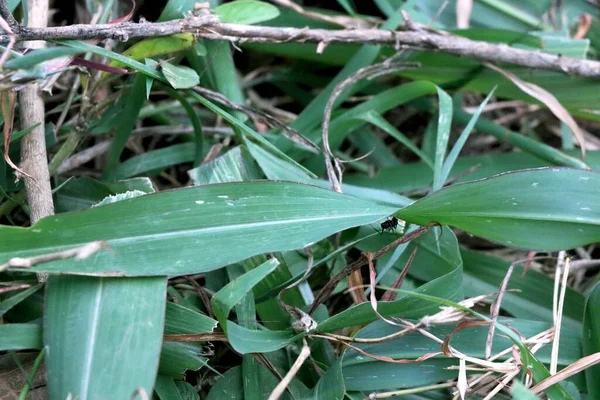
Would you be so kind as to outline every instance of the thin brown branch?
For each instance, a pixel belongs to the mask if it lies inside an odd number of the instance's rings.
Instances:
[[[220,23],[215,16],[205,15],[201,16],[190,16],[183,19],[157,23],[129,23],[89,25],[85,24],[46,28],[21,27],[15,34],[17,41],[34,40],[56,40],[73,39],[77,40],[110,39],[125,41],[130,39],[166,36],[181,33],[193,33],[202,38],[212,40],[226,40],[238,42],[271,43],[300,42],[312,42],[325,44],[338,43],[377,44],[393,46],[399,49],[415,49],[441,52],[496,63],[508,63],[524,67],[551,70],[586,77],[600,77],[600,62],[570,58],[537,51],[530,51],[511,47],[505,44],[496,44],[474,40],[421,28],[413,30],[392,31],[375,29],[330,30],[318,29],[275,27]],[[0,42],[9,42],[9,36],[1,35]]]

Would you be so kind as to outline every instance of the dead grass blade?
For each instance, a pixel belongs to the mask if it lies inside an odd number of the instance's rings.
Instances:
[[[272,392],[268,398],[268,400],[275,400],[279,399],[284,392],[291,381],[303,364],[305,360],[309,357],[311,353],[310,348],[307,343],[305,339],[303,339],[303,346],[301,351],[298,357],[285,376],[279,383]]]
[[[9,154],[10,145],[10,141],[12,134],[14,122],[14,113],[17,94],[9,89],[0,93],[0,100],[3,119],[4,117],[4,127],[3,131],[4,137],[4,158],[7,164],[18,173],[33,179],[31,176],[16,166],[12,161]]]
[[[599,363],[600,363],[600,352],[582,358],[553,375],[540,382],[530,389],[533,393],[540,393],[551,386],[580,372]]]
[[[383,22],[375,18],[357,18],[349,16],[340,15],[336,16],[330,16],[306,10],[301,6],[290,0],[271,0],[272,2],[284,7],[289,8],[302,15],[315,20],[331,23],[348,29],[370,28]]]
[[[492,69],[501,74],[512,82],[521,90],[525,93],[546,105],[555,116],[569,127],[580,146],[582,159],[585,159],[585,137],[583,132],[575,121],[554,95],[539,86],[522,80],[515,75],[499,67],[489,63],[484,63],[488,68]]]
[[[469,28],[470,19],[472,10],[473,3],[472,0],[457,0],[456,5],[456,16],[457,28],[462,29]]]

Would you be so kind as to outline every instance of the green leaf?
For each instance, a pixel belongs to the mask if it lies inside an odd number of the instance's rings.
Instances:
[[[341,230],[374,222],[392,214],[396,209],[308,185],[280,182],[246,182],[211,185],[174,190],[135,198],[96,208],[44,218],[30,228],[0,226],[0,236],[7,239],[0,242],[0,263],[4,263],[13,257],[25,257],[68,249],[96,240],[106,240],[110,249],[101,250],[86,260],[57,260],[37,266],[29,270],[98,275],[180,275],[209,271],[262,253],[302,248]]]
[[[369,65],[376,59],[380,52],[382,46],[364,45],[354,55],[351,60],[346,63],[343,68],[311,102],[298,116],[290,126],[300,132],[309,132],[319,126],[323,119],[323,110],[335,87],[342,81],[355,74],[356,71]],[[394,13],[381,27],[381,29],[388,30],[395,30],[402,20],[401,13]],[[352,94],[353,90],[347,90],[338,97],[338,105]],[[282,139],[277,143],[282,149],[286,150],[292,147],[289,141],[286,142]],[[320,130],[312,135],[307,136],[312,140],[321,140]]]
[[[108,159],[104,171],[105,177],[113,176],[114,172],[113,169],[118,165],[121,154],[135,126],[140,111],[146,101],[145,90],[146,92],[146,77],[140,74],[133,77],[133,83],[128,93],[119,100],[121,107],[120,112],[114,120],[113,124],[116,130],[108,155]]]
[[[89,52],[106,57],[112,60],[118,61],[131,68],[157,80],[164,81],[163,75],[158,72],[153,68],[147,66],[140,62],[101,47],[80,41],[68,40],[58,40],[54,42],[82,51],[80,52]]]
[[[199,394],[197,390],[192,385],[187,382],[181,381],[176,381],[175,384],[183,400],[200,400]]]
[[[200,165],[204,157],[204,140],[202,128],[202,122],[201,122],[197,112],[186,98],[180,94],[177,90],[174,90],[164,84],[160,86],[172,97],[180,102],[188,117],[194,130],[194,143],[195,147],[194,160],[194,166]]]
[[[462,149],[473,129],[478,118],[492,96],[495,90],[494,88],[488,95],[478,108],[471,118],[471,119],[457,140],[454,146],[444,162],[440,179],[443,185],[447,180],[450,173]]]
[[[34,50],[20,57],[10,59],[5,63],[4,67],[8,69],[26,69],[35,67],[48,60],[67,56],[71,56],[81,52],[81,50],[67,47],[49,47],[51,48],[46,48]]]
[[[234,349],[241,354],[274,351],[286,345],[294,335],[290,332],[284,331],[261,331],[245,328],[227,320],[230,310],[250,292],[255,285],[256,285],[279,266],[279,261],[276,259],[270,259],[259,266],[247,272],[238,278],[233,280],[214,295],[211,301],[214,313],[222,327],[223,331],[227,334],[229,341]]]
[[[444,184],[443,173],[443,164],[447,149],[450,132],[453,109],[453,105],[451,97],[444,91],[440,88],[436,88],[439,101],[436,142],[434,164],[434,172],[433,185],[432,189],[434,192],[442,188]]]
[[[267,21],[278,17],[280,15],[278,8],[265,2],[253,0],[238,0],[233,2],[224,4],[216,8],[214,12],[220,19],[221,22],[225,23],[248,24],[255,24]]]
[[[72,179],[65,183],[55,195],[55,205],[57,213],[85,209],[97,204],[104,199],[109,196],[132,191],[141,191],[148,194],[155,191],[149,178],[135,178],[122,181],[112,182],[102,182],[91,178],[81,177],[83,178]]]
[[[188,175],[195,186],[213,183],[236,182],[247,181],[262,177],[256,165],[246,150],[244,146],[237,146],[221,156],[210,162],[188,171]]]
[[[151,176],[156,175],[169,167],[179,164],[193,161],[196,153],[196,147],[195,143],[183,143],[156,150],[148,151],[128,159],[116,167],[114,174],[115,179],[121,180],[141,175],[146,175]]]
[[[422,161],[434,168],[432,160],[422,151],[407,137],[396,129],[393,125],[388,122],[378,113],[371,110],[355,117],[355,118],[364,120],[366,122],[370,123],[383,130],[391,136],[403,144],[413,152],[420,157]]]
[[[166,307],[164,334],[194,334],[209,333],[213,331],[217,324],[217,321],[205,315],[175,303],[168,302]]]
[[[244,393],[242,371],[242,366],[236,366],[226,371],[223,375],[212,387],[206,399],[207,400],[219,400],[223,399],[238,400],[244,400]]]
[[[342,400],[346,391],[342,371],[342,360],[340,357],[332,364],[316,385],[311,392],[311,396],[306,400],[311,399],[317,400],[321,399]]]
[[[200,355],[203,347],[195,343],[163,342],[161,351],[159,365],[159,374],[178,379],[184,379],[186,370],[197,371],[208,363],[208,360]]]
[[[4,299],[0,303],[0,317],[4,315],[8,311],[16,305],[31,295],[39,290],[44,284],[38,284],[28,288],[9,297]]]
[[[401,210],[396,215],[406,221],[423,225],[434,221],[446,225],[450,225],[486,239],[513,246],[531,249],[562,250],[600,241],[600,209],[596,206],[600,200],[600,174],[591,171],[566,168],[542,168],[504,174],[490,178],[452,186],[424,198]],[[568,193],[570,196],[560,196],[559,193]]]
[[[247,141],[246,146],[269,180],[282,180],[309,184],[328,189],[332,186],[329,181],[321,179],[313,179],[295,165],[288,162],[278,157],[256,145]],[[373,201],[378,203],[395,207],[403,207],[411,203],[411,199],[391,192],[350,185],[343,184],[342,188],[344,193],[366,200]]]
[[[512,398],[514,400],[539,400],[539,397],[537,396],[526,387],[519,381],[515,379],[511,388]]]
[[[434,381],[453,379],[452,375],[445,378],[440,374],[451,372],[455,377],[456,371],[450,371],[446,369],[456,363],[456,359],[443,358],[439,361],[444,362],[443,369],[431,374],[423,374],[423,368],[434,370],[437,359],[433,358],[417,364],[392,364],[389,369],[384,368],[391,365],[386,362],[383,369],[370,368],[371,373],[388,373],[388,381],[372,379],[380,375],[372,375],[370,381],[356,378],[358,371],[354,369],[354,379],[348,379],[345,367],[344,372],[346,380],[347,390],[367,390],[374,385],[382,385],[377,389],[384,389],[398,386],[397,374],[410,377],[409,379],[400,383],[409,386],[418,386],[428,384],[433,377]],[[524,365],[528,365],[530,370],[533,374],[535,384],[550,377],[549,371],[530,351],[522,342],[520,336],[514,330],[496,321],[495,326],[498,332],[509,338],[512,343],[517,346],[521,353],[521,358]],[[487,322],[492,322],[489,318],[457,303],[425,294],[397,289],[397,292],[442,306],[449,306],[467,312]],[[560,384],[556,384],[545,390],[549,397],[559,399],[572,399]],[[363,356],[357,356],[355,360],[359,363],[372,361]],[[411,373],[404,368],[397,369],[403,367],[409,368],[413,366],[422,367]],[[536,329],[535,333],[546,330],[550,327],[548,323],[541,329]],[[421,353],[421,348],[409,346],[407,348]],[[360,382],[367,387],[359,388],[351,385]],[[392,327],[387,323],[385,327],[394,329],[394,333],[398,331],[397,327]],[[382,343],[364,345],[374,347]],[[389,381],[389,376],[393,377],[393,382]],[[376,335],[380,333],[381,329],[377,329]],[[437,352],[440,346],[435,344]],[[419,340],[423,340],[423,337],[419,336]],[[363,374],[363,378],[370,377]],[[382,324],[383,320],[376,323]],[[444,325],[439,325],[442,330]],[[386,346],[390,342],[384,342]],[[480,350],[484,346],[478,346]],[[361,371],[365,370],[363,365]]]
[[[583,350],[584,356],[588,356],[600,352],[600,283],[597,283],[590,291],[586,299],[586,303],[584,312],[582,342],[583,340]],[[590,398],[597,398],[600,394],[600,365],[597,364],[585,369],[585,373],[587,388]]]
[[[399,389],[425,385],[456,378],[458,374],[457,370],[445,370],[450,366],[458,366],[459,362],[457,358],[449,359],[443,356],[439,356],[413,364],[393,364],[368,357],[352,349],[347,349],[343,357],[343,370],[344,380],[348,390],[361,390],[365,391]],[[414,360],[428,353],[440,352],[440,345],[416,331],[398,338],[378,343],[354,344],[360,349],[372,355]],[[489,326],[477,326],[466,329],[452,335],[450,346],[471,357],[484,358],[485,345],[489,330]],[[525,337],[531,337],[551,327],[551,323],[546,323],[516,319],[500,318],[499,323],[509,325]],[[580,358],[579,338],[561,335],[561,349],[559,362],[560,366],[566,366]],[[366,338],[377,338],[396,333],[400,330],[382,321],[377,321],[361,329],[355,337]],[[511,347],[513,343],[504,333],[497,330],[494,337],[492,355]],[[452,333],[454,326],[450,324],[430,326],[427,331],[439,338],[443,338]],[[551,349],[547,346],[535,354],[540,362],[549,362]],[[572,351],[562,351],[562,338],[573,343],[565,343]],[[508,354],[499,360],[504,360],[512,355]],[[403,376],[399,381],[398,376]],[[428,371],[425,375],[424,370]]]
[[[72,276],[50,277],[47,283],[47,290],[44,332],[44,343],[47,350],[46,369],[49,396],[53,398],[65,398],[70,395],[77,398],[101,397],[106,398],[129,398],[137,388],[144,388],[147,393],[151,393],[158,368],[164,318],[166,277],[138,278],[103,278]]]
[[[40,350],[43,348],[42,337],[42,326],[38,324],[21,324],[14,323],[10,324],[0,324],[0,351],[13,350]]]
[[[244,380],[243,371],[241,366],[237,366],[230,369],[214,384],[205,400],[220,400],[224,399],[233,400],[243,400],[249,398],[244,396]],[[270,371],[261,365],[259,365],[258,370],[260,378],[259,385],[262,389],[261,396],[259,399],[267,399],[268,397],[279,382],[279,379]],[[294,396],[293,398],[286,390],[280,398],[281,400],[304,399],[309,399],[307,390],[294,378],[288,388]]]
[[[162,72],[165,78],[173,88],[178,89],[184,89],[194,87],[200,83],[200,79],[197,73],[192,68],[185,66],[176,66],[168,62],[164,62],[161,67],[162,68]]]
[[[187,50],[193,46],[195,42],[193,34],[189,33],[185,33],[168,36],[145,39],[133,45],[124,51],[122,55],[133,60],[139,61],[146,58],[150,58]],[[119,67],[125,66],[122,62],[116,61],[111,61],[108,66]]]
[[[154,390],[160,400],[184,400],[179,391],[172,377],[162,375],[158,375],[155,383]]]
[[[186,13],[193,10],[196,0],[169,0],[162,12],[159,18],[159,22],[169,21],[170,20],[183,18]]]
[[[554,163],[542,160],[524,152],[513,152],[511,153],[498,153],[479,156],[464,156],[458,158],[450,173],[450,177],[456,183],[463,182],[490,177],[504,172],[549,166]],[[372,177],[364,174],[349,174],[344,176],[345,182],[355,185],[401,193],[427,189],[432,181],[432,172],[430,167],[422,162],[404,164],[400,166],[380,169],[376,175]],[[600,151],[588,151],[586,155],[586,162],[595,170],[600,170]],[[579,153],[568,151],[568,155],[575,155]]]

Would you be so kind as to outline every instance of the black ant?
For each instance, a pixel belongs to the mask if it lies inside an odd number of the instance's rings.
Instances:
[[[399,224],[399,219],[394,216],[392,216],[385,221],[380,224],[381,230],[381,232],[377,231],[378,230],[374,228],[378,233],[382,234],[386,232],[387,231],[391,232],[395,230],[398,226]]]

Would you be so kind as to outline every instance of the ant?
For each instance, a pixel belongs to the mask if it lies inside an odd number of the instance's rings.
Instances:
[[[374,228],[378,233],[382,234],[386,232],[387,231],[391,232],[395,230],[398,226],[399,224],[399,219],[394,216],[392,216],[385,221],[380,224],[381,230],[381,232],[377,231],[378,230]]]

